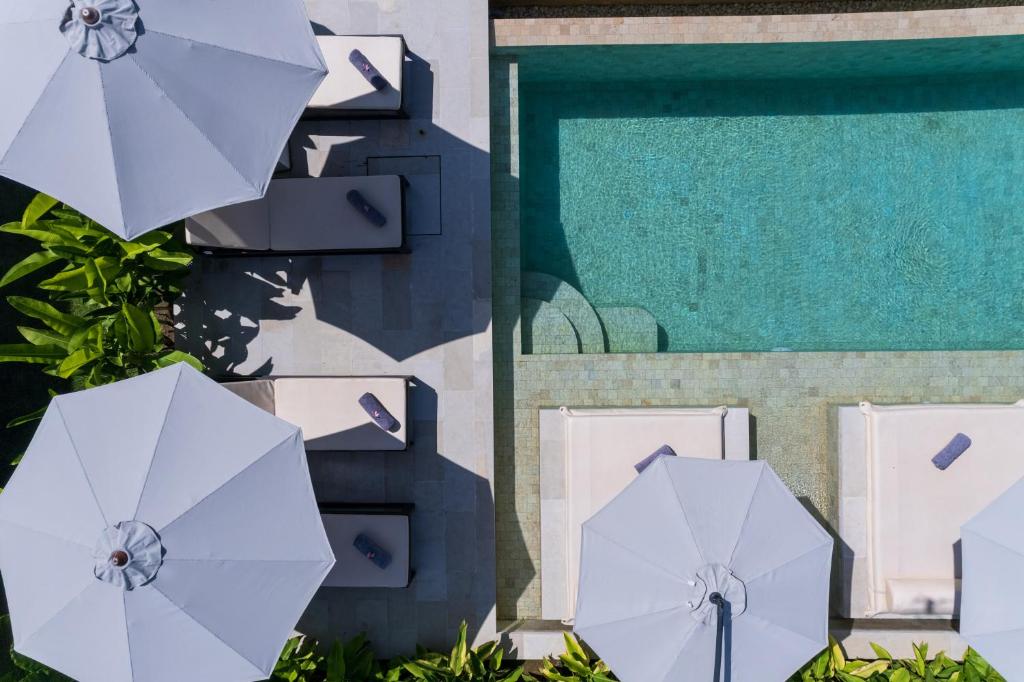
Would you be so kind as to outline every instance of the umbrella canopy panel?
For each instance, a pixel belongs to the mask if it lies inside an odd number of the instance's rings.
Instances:
[[[962,595],[960,629],[961,635],[1007,679],[1024,679],[1024,664],[1019,656],[1024,642],[1024,586],[1020,578],[1024,575],[1024,526],[1020,523],[1024,513],[1024,480],[1020,480],[962,527]]]
[[[0,500],[0,565],[10,608],[16,650],[82,681],[170,681],[191,678],[218,680],[261,680],[269,676],[283,643],[334,562],[314,498],[299,429],[243,401],[184,363],[122,382],[53,399],[33,441]]]
[[[662,457],[584,525],[578,602],[575,629],[624,682],[654,682],[679,679],[712,680],[715,667],[717,612],[709,600],[713,592],[722,594],[730,607],[728,660],[732,680],[782,680],[826,645],[832,541],[766,463],[706,460]]]
[[[279,156],[303,109],[327,72],[302,0],[7,0],[0,11],[0,87],[0,174],[55,196],[127,239],[191,215],[263,196]]]

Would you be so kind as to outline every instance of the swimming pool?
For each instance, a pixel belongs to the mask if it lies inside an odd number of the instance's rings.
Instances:
[[[1017,37],[871,43],[538,48],[520,57],[520,209],[524,280],[563,281],[590,304],[583,327],[600,321],[604,347],[585,343],[579,308],[541,311],[544,296],[524,290],[524,336],[576,328],[580,351],[671,351],[682,352],[1024,349],[1024,39]],[[567,351],[565,345],[524,344],[526,352]]]

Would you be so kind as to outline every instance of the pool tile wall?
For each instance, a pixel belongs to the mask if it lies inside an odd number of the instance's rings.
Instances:
[[[498,619],[503,620],[540,618],[540,542],[538,409],[553,406],[687,406],[731,404],[749,407],[754,421],[753,446],[757,457],[770,463],[796,494],[819,513],[824,522],[834,526],[836,515],[835,406],[866,399],[879,403],[1014,401],[1024,397],[1024,351],[933,352],[523,355],[520,339],[520,246],[518,100],[518,62],[513,50],[496,50],[491,61],[492,142],[492,224],[494,285],[495,475],[498,564]],[[984,10],[957,10],[883,17],[892,35],[859,29],[840,34],[852,39],[927,36],[929,31],[945,36],[1024,32],[1024,8],[992,8]],[[611,37],[634,43],[625,32],[591,33],[587,19],[532,21],[546,31],[555,26],[551,42],[568,41],[557,27],[577,25],[609,44]],[[495,45],[537,44],[537,32],[513,33],[495,21]],[[723,25],[728,17],[686,17],[688,21],[644,22],[644,26]],[[786,17],[786,21],[802,26],[820,26],[823,14],[814,19]],[[864,25],[872,18],[835,17],[843,26]],[[710,43],[732,34],[702,34]],[[608,25],[636,26],[623,20]]]

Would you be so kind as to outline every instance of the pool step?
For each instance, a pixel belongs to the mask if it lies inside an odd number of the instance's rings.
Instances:
[[[575,354],[580,352],[580,342],[575,329],[569,320],[556,305],[546,301],[530,298],[521,298],[522,322],[522,344],[523,354]]]
[[[600,319],[594,309],[580,292],[567,283],[549,274],[537,272],[523,272],[521,279],[521,297],[549,303],[555,306],[569,321],[579,340],[579,353],[605,353],[605,338]],[[524,334],[527,327],[524,320]]]
[[[641,353],[658,352],[658,325],[653,315],[645,309],[637,307],[598,307],[596,312],[604,328],[606,340],[606,351],[612,353]]]

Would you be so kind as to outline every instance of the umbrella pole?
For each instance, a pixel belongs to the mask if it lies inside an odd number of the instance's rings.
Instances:
[[[709,602],[717,607],[717,615],[714,676],[714,682],[721,682],[722,678],[722,663],[724,652],[724,631],[725,609],[725,601],[722,595],[717,592],[713,592],[709,598]]]

